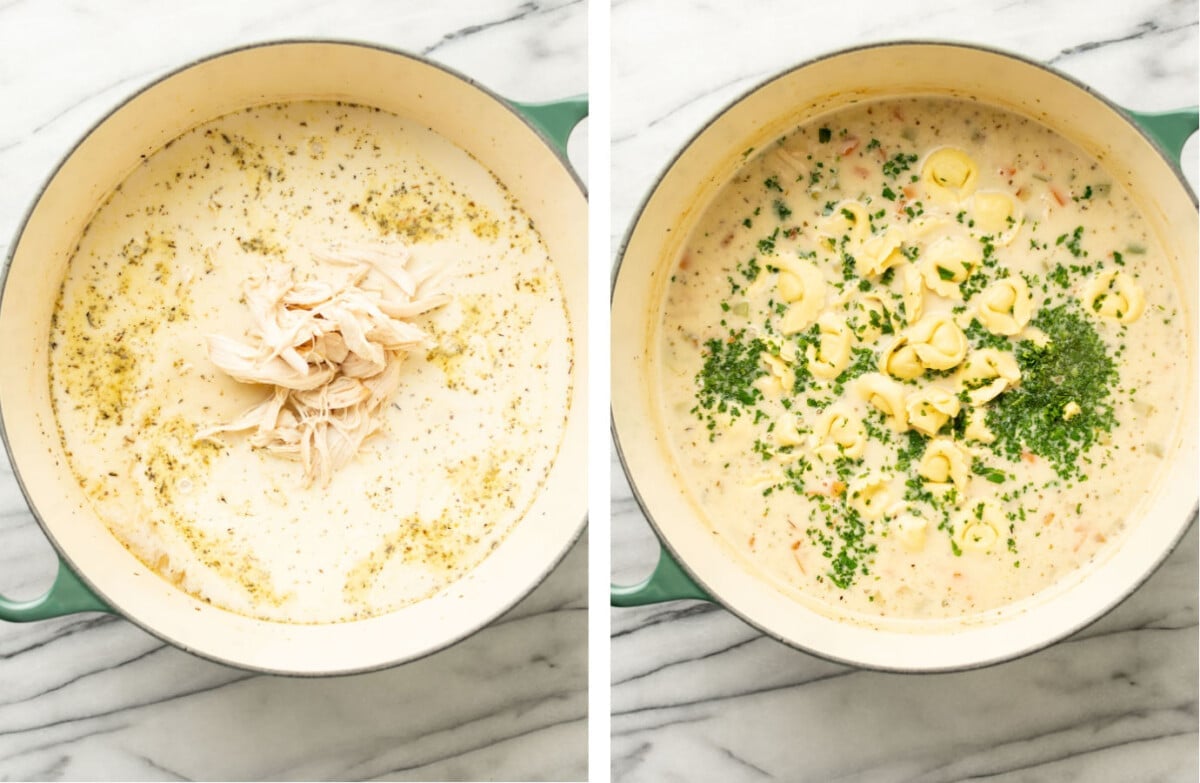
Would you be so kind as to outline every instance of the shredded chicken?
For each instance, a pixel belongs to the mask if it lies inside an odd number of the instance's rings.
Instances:
[[[436,265],[416,266],[404,245],[337,245],[313,252],[313,258],[330,271],[326,279],[296,282],[293,268],[283,262],[270,265],[264,274],[247,280],[244,297],[255,322],[248,343],[220,335],[208,336],[209,356],[217,367],[240,382],[274,387],[268,397],[232,421],[200,431],[196,439],[211,439],[219,433],[254,430],[249,442],[272,453],[302,462],[306,482],[327,484],[334,472],[347,464],[381,425],[382,413],[400,385],[400,365],[409,351],[428,345],[430,336],[407,320],[448,303],[451,296],[441,291],[448,271]]]

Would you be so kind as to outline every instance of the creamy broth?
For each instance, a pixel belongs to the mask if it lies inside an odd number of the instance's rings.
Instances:
[[[1172,450],[1190,350],[1170,263],[1127,193],[1092,158],[1032,120],[971,102],[933,97],[858,104],[799,128],[747,158],[746,164],[705,209],[673,268],[655,348],[663,422],[678,470],[711,529],[745,565],[795,599],[832,615],[871,623],[980,615],[1032,597],[1117,547]]]
[[[88,225],[68,266],[52,326],[50,386],[61,436],[78,482],[112,533],[152,570],[202,600],[245,615],[292,623],[339,622],[385,613],[443,590],[486,557],[519,521],[540,490],[562,439],[571,393],[572,334],[555,268],[531,220],[494,176],[476,160],[423,126],[379,110],[329,102],[295,102],[248,109],[193,128],[145,160],[107,199]],[[222,435],[220,444],[194,439],[198,431],[231,420],[269,394],[267,387],[238,383],[214,368],[205,349],[206,334],[242,338],[252,323],[241,293],[248,278],[281,261],[294,266],[296,280],[321,279],[323,272],[309,251],[336,242],[376,242],[405,241],[415,259],[449,264],[450,303],[415,319],[434,344],[405,358],[400,389],[387,410],[383,428],[328,485],[305,485],[300,464],[251,448],[243,434]]]

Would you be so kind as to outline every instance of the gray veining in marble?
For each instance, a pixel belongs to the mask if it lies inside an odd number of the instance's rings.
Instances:
[[[0,624],[0,779],[312,779],[579,780],[587,771],[586,535],[545,582],[505,616],[462,643],[418,662],[370,674],[322,680],[292,679],[252,674],[201,660],[175,649],[115,616],[84,615],[25,625]],[[77,138],[118,102],[151,80],[198,57],[255,41],[321,37],[370,42],[425,54],[507,97],[532,102],[587,92],[586,6],[579,0],[476,0],[448,3],[347,0],[338,3],[278,0],[164,3],[147,0],[100,2],[16,0],[0,4],[0,174],[0,252],[6,255],[15,230],[43,181]],[[10,597],[33,598],[49,585],[56,559],[25,505],[6,461],[0,460],[0,590]],[[586,176],[586,129],[571,140],[571,159]]]
[[[1103,619],[1067,640],[1023,659],[973,672],[915,676],[862,671],[812,657],[765,637],[719,607],[692,601],[612,611],[612,776],[622,783],[784,780],[817,781],[1195,781],[1198,777],[1197,530],[1194,526],[1150,582]],[[1163,110],[1197,104],[1197,4],[1191,1],[1102,4],[1071,0],[979,0],[970,3],[756,2],[752,14],[740,4],[694,0],[618,0],[613,5],[612,246],[616,251],[636,209],[671,156],[711,117],[750,88],[783,69],[838,48],[888,39],[958,40],[999,47],[1048,63],[1132,109]],[[631,583],[647,575],[657,559],[657,546],[614,457],[612,468],[612,557],[615,582]],[[1196,189],[1197,144],[1194,138],[1185,149],[1182,168]]]

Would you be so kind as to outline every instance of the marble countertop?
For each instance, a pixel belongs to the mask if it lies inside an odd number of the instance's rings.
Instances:
[[[1020,660],[972,672],[918,676],[857,670],[815,658],[773,641],[717,606],[691,601],[612,611],[612,775],[620,783],[778,780],[801,781],[1197,781],[1197,533],[1195,524],[1180,545],[1150,581],[1105,618],[1061,643]],[[1051,64],[1131,109],[1162,110],[1197,104],[1197,5],[1193,2],[1138,2],[1101,6],[1082,0],[980,0],[970,3],[795,3],[779,0],[755,3],[753,15],[739,4],[685,0],[615,0],[612,18],[612,247],[617,248],[635,210],[670,157],[710,118],[753,86],[791,65],[845,46],[890,39],[962,40],[1002,48]],[[614,582],[631,584],[651,572],[658,549],[614,458],[612,466],[612,556]],[[1196,189],[1198,146],[1194,137],[1184,152],[1183,170]]]
[[[579,780],[587,773],[586,535],[547,580],[513,610],[469,639],[429,658],[385,671],[343,678],[306,680],[257,675],[201,660],[169,646],[118,617],[91,614],[23,625],[0,624],[0,779],[444,779]],[[41,184],[72,144],[110,108],[158,76],[201,56],[248,43],[285,38],[320,37],[369,42],[420,53],[469,75],[504,96],[530,102],[587,93],[587,25],[585,5],[577,0],[474,0],[444,4],[353,0],[329,4],[280,0],[163,3],[152,0],[82,3],[53,0],[2,0],[0,6],[0,173],[0,255],[7,255],[13,234]],[[29,512],[7,464],[0,458],[0,592],[25,599],[41,594],[53,576],[56,558]],[[571,156],[578,169],[586,170],[585,130],[571,138]]]

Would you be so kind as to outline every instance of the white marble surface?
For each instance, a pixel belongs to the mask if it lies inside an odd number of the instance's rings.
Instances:
[[[1197,781],[1197,531],[1194,527],[1152,580],[1103,620],[1056,646],[1017,661],[974,672],[919,676],[860,671],[820,660],[772,641],[718,607],[691,601],[612,611],[612,772],[614,781],[875,781]],[[958,39],[1000,47],[1052,64],[1132,109],[1159,110],[1197,104],[1197,6],[1195,1],[1096,3],[1085,0],[981,0],[969,3],[907,2],[758,2],[750,14],[741,4],[690,0],[615,0],[612,19],[612,183],[614,250],[637,207],[667,161],[703,123],[751,87],[791,65],[844,46],[896,38]],[[631,583],[648,574],[658,556],[656,545],[614,460],[612,490],[612,556],[615,582]],[[1196,188],[1196,139],[1184,155],[1184,170]]]
[[[174,649],[119,618],[93,614],[25,625],[0,624],[0,779],[317,779],[578,780],[587,770],[586,536],[543,585],[497,622],[464,642],[426,659],[378,673],[324,680],[302,680],[256,675],[206,662]],[[73,142],[105,112],[152,79],[195,58],[238,45],[279,38],[325,37],[366,41],[424,54],[459,70],[507,97],[533,102],[587,92],[586,7],[580,0],[432,2],[295,2],[285,0],[179,3],[139,0],[83,3],[54,0],[0,0],[0,173],[0,254],[6,256],[16,228],[42,181]],[[29,513],[5,462],[0,472],[0,590],[11,597],[33,597],[50,584],[55,558]],[[585,130],[571,138],[572,160],[586,168]]]

